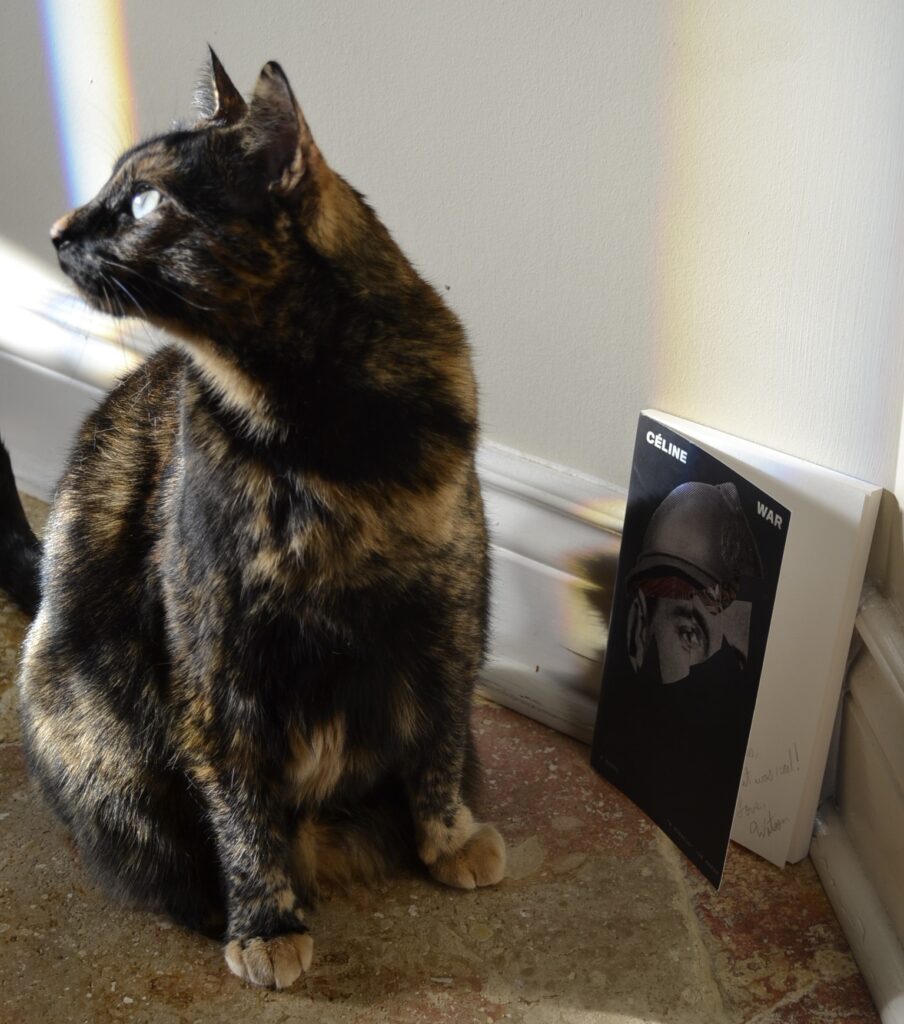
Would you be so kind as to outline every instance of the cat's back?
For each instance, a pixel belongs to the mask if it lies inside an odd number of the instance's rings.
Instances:
[[[173,349],[162,349],[124,378],[86,419],[77,436],[55,496],[46,530],[39,608],[23,647],[19,684],[24,739],[30,766],[63,814],[68,798],[59,797],[62,778],[81,779],[79,765],[91,763],[91,751],[100,751],[95,739],[103,735],[105,747],[125,762],[131,755],[134,732],[130,721],[141,707],[144,714],[155,715],[155,704],[144,699],[158,684],[159,667],[166,664],[162,607],[155,579],[154,558],[162,494],[172,473],[184,355]],[[53,766],[65,762],[68,766],[61,776]],[[80,723],[94,723],[87,732]]]
[[[56,493],[46,532],[46,553],[42,586],[45,601],[107,600],[124,578],[135,587],[148,570],[147,559],[155,541],[160,495],[173,471],[174,451],[179,424],[179,397],[185,357],[179,350],[169,346],[158,351],[125,377],[87,418],[81,426]]]

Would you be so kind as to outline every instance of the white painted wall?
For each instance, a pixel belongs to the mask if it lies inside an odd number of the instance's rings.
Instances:
[[[661,176],[661,116],[666,89],[668,26],[662,5],[643,0],[552,4],[535,0],[513,3],[425,0],[340,4],[328,0],[200,3],[135,1],[124,5],[140,131],[155,131],[186,114],[207,40],[212,43],[240,88],[249,90],[266,59],[280,59],[294,85],[328,160],[369,198],[423,273],[442,289],[468,326],[476,350],[486,436],[611,479],[625,476],[635,411],[645,403],[653,338],[653,256]],[[0,226],[50,259],[45,228],[65,204],[58,179],[28,178],[41,198],[23,219],[12,196],[0,194]],[[16,65],[23,82],[40,78],[30,110],[45,123],[49,117],[35,32],[20,27],[39,16],[31,0],[9,0],[0,15],[0,36],[10,50],[18,32],[28,53]],[[24,148],[37,139],[27,123],[20,134]],[[4,121],[17,99],[0,95]]]
[[[669,151],[672,164],[663,205],[662,306],[657,331],[662,353],[654,393],[668,409],[886,486],[894,486],[902,397],[902,207],[904,172],[904,6],[895,1],[851,4],[845,0],[816,0],[702,3],[676,4]]]
[[[151,132],[186,114],[198,66],[210,40],[240,87],[249,90],[261,63],[272,57],[284,63],[328,159],[369,197],[424,274],[444,290],[469,327],[476,352],[488,438],[626,485],[636,412],[651,404],[894,487],[902,406],[901,204],[904,193],[904,8],[895,0],[853,4],[845,0],[674,0],[497,1],[407,0],[346,4],[320,0],[270,0],[265,4],[126,0],[125,17],[140,131]],[[0,108],[7,144],[0,148],[0,231],[50,259],[45,228],[65,205],[38,28],[38,6],[29,0],[7,0],[0,12]]]
[[[48,236],[49,228],[59,209],[66,204],[64,180],[56,137],[56,126],[42,41],[38,4],[25,0],[6,0],[0,7],[0,147],[0,236],[14,241],[48,260],[53,258]],[[6,286],[0,279],[0,290]]]

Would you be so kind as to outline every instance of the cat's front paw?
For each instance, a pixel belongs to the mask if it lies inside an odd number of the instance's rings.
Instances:
[[[291,986],[310,966],[313,954],[313,939],[308,933],[290,933],[268,938],[257,937],[231,940],[225,947],[225,959],[231,971],[244,981],[261,986],[282,989]]]
[[[428,867],[433,877],[447,885],[467,889],[499,883],[504,876],[506,863],[505,841],[495,827],[489,824],[477,825],[474,832],[456,852],[439,855]]]

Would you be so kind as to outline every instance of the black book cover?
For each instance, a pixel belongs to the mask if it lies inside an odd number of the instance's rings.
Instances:
[[[639,419],[592,755],[593,765],[650,816],[716,886],[721,883],[791,513],[770,496],[686,438],[647,416]]]

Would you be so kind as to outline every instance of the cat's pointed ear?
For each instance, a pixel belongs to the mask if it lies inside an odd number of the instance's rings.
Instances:
[[[196,91],[195,104],[202,120],[220,124],[234,124],[248,111],[245,101],[230,79],[213,49],[209,46],[209,65]]]
[[[286,77],[278,63],[270,61],[262,70],[254,91],[246,124],[251,148],[261,155],[269,189],[284,195],[292,194],[305,179],[315,177],[323,162],[304,117]]]

